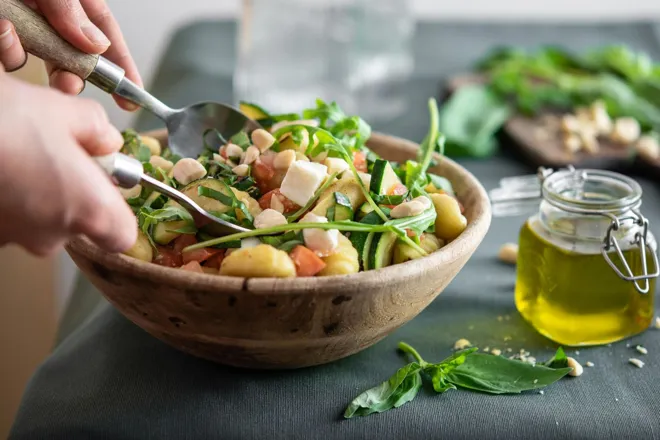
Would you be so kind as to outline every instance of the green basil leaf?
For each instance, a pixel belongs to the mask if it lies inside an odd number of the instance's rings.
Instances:
[[[447,154],[457,156],[461,153],[475,157],[484,157],[492,154],[496,145],[495,135],[509,118],[512,112],[508,104],[491,91],[487,85],[468,85],[461,88],[451,95],[440,112],[439,128],[446,136],[448,150]]]
[[[458,387],[493,394],[516,394],[524,391],[542,388],[557,381],[570,372],[570,368],[554,369],[539,365],[534,366],[520,361],[508,359],[504,357],[475,353],[466,358],[465,362],[448,373],[446,381]]]
[[[379,413],[390,409],[399,407],[415,398],[422,384],[421,375],[420,376],[421,367],[418,363],[414,362],[401,368],[388,380],[379,385],[364,392],[359,395],[349,404],[344,413],[344,418],[350,418],[356,416],[364,416],[375,413]]]
[[[549,368],[555,368],[553,369],[562,368],[568,368],[568,359],[562,347],[559,347],[556,352],[554,356],[543,364],[545,366]]]
[[[468,356],[475,352],[478,348],[470,348],[464,350],[458,351],[453,354],[439,363],[435,364],[428,364],[424,366],[424,372],[431,377],[434,390],[439,393],[442,393],[450,389],[456,389],[455,385],[449,382],[447,378],[448,374],[456,368],[464,363]]]
[[[149,163],[149,161],[151,157],[151,151],[146,145],[142,144],[139,148],[137,153],[137,157],[136,158],[141,162],[145,163]]]
[[[205,197],[211,198],[218,201],[224,205],[230,207],[234,207],[234,200],[232,197],[225,194],[221,192],[208,187],[202,185],[198,185],[198,195]]]
[[[240,131],[240,132],[236,134],[230,138],[230,142],[235,144],[242,148],[244,150],[251,145],[251,142],[246,132],[244,131]]]

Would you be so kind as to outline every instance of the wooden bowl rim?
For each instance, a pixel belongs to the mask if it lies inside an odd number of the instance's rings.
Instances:
[[[468,252],[471,246],[465,244],[471,241],[481,241],[487,232],[491,219],[491,206],[485,189],[475,176],[466,169],[451,159],[435,154],[435,160],[448,162],[451,167],[458,170],[463,176],[465,184],[473,187],[477,194],[474,201],[475,217],[459,237],[439,250],[425,257],[376,270],[372,270],[349,275],[338,275],[322,277],[288,278],[248,278],[187,272],[176,268],[170,268],[136,259],[122,254],[114,254],[104,251],[86,237],[80,236],[75,238],[66,245],[67,252],[77,253],[102,266],[102,270],[129,273],[135,278],[143,279],[181,289],[201,291],[249,292],[255,294],[293,294],[313,291],[317,293],[336,292],[347,283],[358,283],[366,287],[390,281],[410,279],[422,276],[429,271],[441,268],[446,263],[454,260]],[[418,149],[418,144],[399,137],[373,132],[369,141],[396,143],[401,150],[412,153]],[[163,137],[166,129],[143,132],[144,135]]]

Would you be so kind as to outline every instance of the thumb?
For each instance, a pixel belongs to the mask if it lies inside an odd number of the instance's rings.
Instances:
[[[84,149],[90,156],[99,156],[109,154],[120,150],[123,145],[123,138],[120,132],[109,122],[107,114],[101,105],[97,102],[91,100],[65,96],[70,100],[69,111],[69,126],[72,135],[75,139]]]

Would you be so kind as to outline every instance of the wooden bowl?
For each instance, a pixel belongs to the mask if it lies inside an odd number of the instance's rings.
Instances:
[[[484,188],[474,176],[453,161],[438,156],[439,165],[432,170],[445,176],[453,183],[468,220],[468,227],[457,239],[438,251],[424,258],[382,269],[351,275],[295,279],[243,278],[191,273],[137,260],[127,256],[105,252],[85,238],[78,238],[67,245],[67,251],[83,273],[124,316],[155,337],[184,352],[225,365],[264,369],[296,368],[328,363],[358,352],[374,344],[416,316],[437,297],[463,267],[485,236],[491,221],[490,203]],[[418,145],[406,140],[374,133],[367,145],[386,159],[399,161],[414,158]],[[146,132],[166,143],[166,132]]]

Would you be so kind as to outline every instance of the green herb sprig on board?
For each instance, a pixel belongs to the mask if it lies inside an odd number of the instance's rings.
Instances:
[[[660,63],[655,62],[646,54],[622,45],[610,45],[579,53],[555,46],[544,46],[533,52],[509,47],[496,48],[476,63],[475,71],[484,77],[484,82],[459,87],[443,105],[440,111],[440,129],[447,136],[447,156],[489,157],[498,149],[496,135],[513,113],[529,116],[533,116],[547,110],[568,112],[600,100],[604,102],[607,112],[613,118],[632,117],[637,120],[645,133],[660,133]]]
[[[404,342],[399,342],[398,349],[412,357],[413,361],[401,368],[386,381],[360,394],[349,404],[344,413],[345,418],[368,415],[382,412],[399,407],[415,398],[422,386],[424,377],[431,381],[434,391],[440,394],[450,390],[463,389],[492,394],[518,394],[525,391],[543,388],[559,380],[571,371],[567,366],[567,357],[560,347],[551,360],[543,364],[534,365],[493,355],[477,353],[477,347],[458,351],[439,363],[426,362],[413,347]]]

